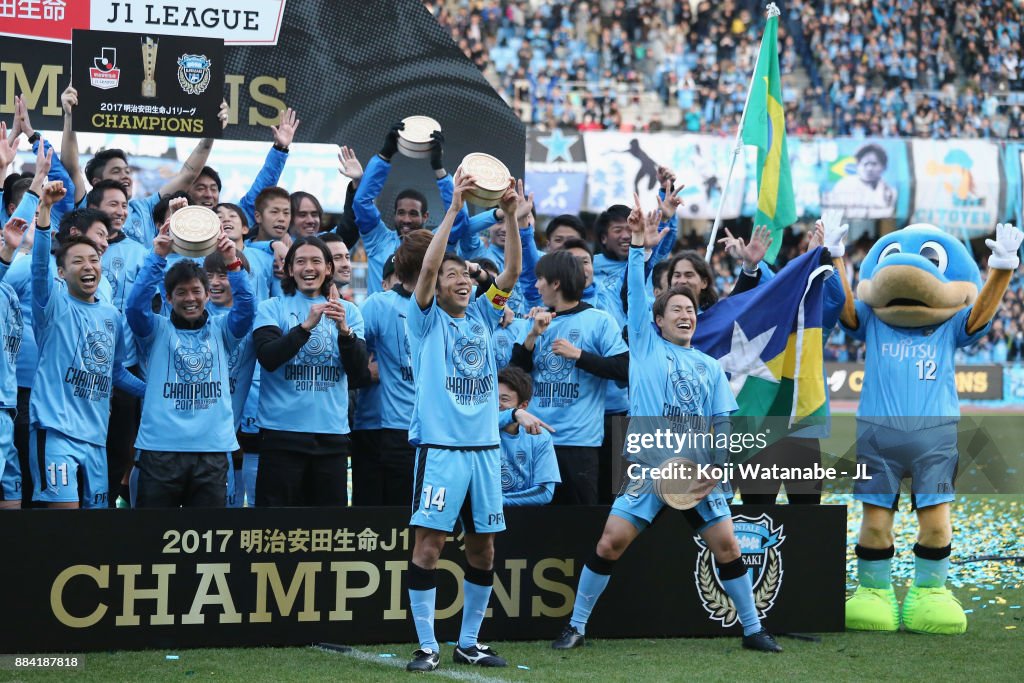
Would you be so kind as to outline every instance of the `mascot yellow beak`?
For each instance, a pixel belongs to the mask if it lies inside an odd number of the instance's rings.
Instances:
[[[877,316],[887,324],[899,327],[922,327],[941,323],[949,319],[958,311],[973,304],[979,294],[975,283],[962,281],[942,281],[920,268],[908,265],[890,265],[877,270],[871,279],[861,281],[857,288],[857,297],[872,308]]]

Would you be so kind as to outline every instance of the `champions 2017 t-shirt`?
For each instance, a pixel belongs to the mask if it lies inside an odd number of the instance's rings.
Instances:
[[[313,330],[305,344],[293,358],[272,372],[262,367],[260,377],[258,423],[261,428],[282,431],[344,435],[350,432],[348,417],[348,379],[341,362],[336,324],[324,315]],[[266,300],[259,304],[253,330],[274,325],[286,333],[307,319],[311,305],[328,302],[324,296],[310,297],[298,293]],[[359,338],[364,338],[364,324],[359,308],[347,301],[342,300],[348,326]]]

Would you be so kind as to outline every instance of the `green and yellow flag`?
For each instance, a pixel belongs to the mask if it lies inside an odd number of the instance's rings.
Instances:
[[[788,156],[777,43],[778,15],[770,12],[762,40],[757,66],[753,78],[742,134],[743,143],[758,147],[757,170],[758,202],[754,225],[767,225],[774,240],[764,260],[772,264],[782,243],[782,230],[795,222],[797,217]]]

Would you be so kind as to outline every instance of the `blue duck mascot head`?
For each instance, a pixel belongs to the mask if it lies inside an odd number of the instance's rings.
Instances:
[[[868,305],[881,320],[892,326],[914,328],[936,325],[950,319],[956,312],[975,303],[982,284],[979,269],[964,244],[944,231],[927,224],[915,224],[883,236],[875,243],[862,262],[856,296]]]

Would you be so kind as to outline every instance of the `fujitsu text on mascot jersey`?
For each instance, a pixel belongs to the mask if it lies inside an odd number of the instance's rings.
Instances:
[[[866,343],[864,380],[857,415],[857,459],[866,465],[871,478],[856,482],[855,497],[863,503],[864,513],[857,547],[859,588],[846,604],[846,627],[855,630],[896,631],[901,621],[906,629],[917,632],[952,634],[965,632],[968,623],[961,605],[945,586],[951,548],[950,504],[954,499],[953,481],[957,463],[957,424],[960,412],[954,373],[954,350],[972,344],[985,335],[1018,261],[1017,252],[1024,234],[1011,225],[997,225],[996,239],[985,241],[992,250],[987,279],[983,286],[978,267],[963,243],[931,225],[916,224],[881,237],[863,260],[855,301],[846,282],[847,302],[840,320],[848,333]],[[898,506],[900,479],[911,478],[912,502],[919,523],[913,583],[900,609],[890,581],[890,565],[894,554],[893,519]]]

